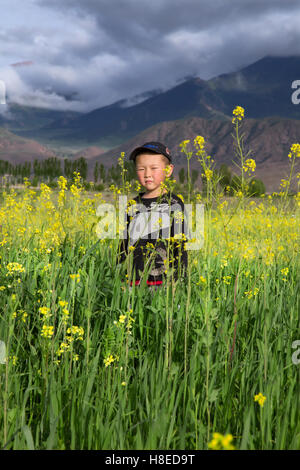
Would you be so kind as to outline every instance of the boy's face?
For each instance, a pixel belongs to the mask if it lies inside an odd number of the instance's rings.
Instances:
[[[167,165],[163,155],[159,154],[145,153],[141,153],[136,158],[136,169],[137,175],[139,182],[146,190],[146,194],[152,197],[156,197],[160,195],[161,191],[161,184],[165,179],[166,177],[171,175],[173,171],[173,165],[169,163]]]

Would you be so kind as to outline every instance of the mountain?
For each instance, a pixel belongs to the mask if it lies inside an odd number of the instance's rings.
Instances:
[[[56,156],[55,152],[37,142],[36,141],[18,136],[7,130],[0,127],[0,160],[6,160],[13,164],[21,164],[29,161],[33,162],[35,159],[40,160],[45,159]]]
[[[89,160],[90,167],[89,171],[91,179],[94,163],[98,161],[108,167],[112,164],[116,165],[121,152],[125,152],[126,159],[133,149],[147,141],[162,141],[168,146],[171,152],[175,166],[175,176],[182,166],[186,167],[186,157],[181,151],[179,145],[183,140],[190,139],[189,148],[193,150],[193,140],[198,135],[204,136],[206,143],[206,151],[214,160],[216,167],[220,167],[221,163],[226,163],[231,169],[233,173],[240,173],[232,161],[238,162],[234,152],[234,146],[233,135],[234,127],[231,122],[218,120],[208,120],[197,117],[190,117],[182,120],[170,121],[154,125],[121,145]],[[267,191],[278,191],[281,178],[289,176],[290,162],[288,156],[289,150],[292,144],[300,141],[300,121],[290,119],[266,118],[262,120],[250,119],[244,120],[241,125],[241,131],[244,135],[244,150],[252,153],[247,157],[255,159],[257,166],[255,176],[263,180]],[[191,167],[200,170],[200,165],[195,155],[190,161]],[[294,172],[300,171],[298,162]]]
[[[120,101],[109,106],[97,109],[70,120],[65,123],[61,120],[53,122],[43,128],[43,135],[50,134],[57,130],[61,133],[57,138],[74,140],[80,139],[90,143],[103,139],[109,140],[113,143],[117,141],[121,142],[135,135],[145,129],[159,122],[177,119],[187,116],[197,115],[208,119],[217,118],[226,119],[222,112],[223,103],[205,81],[197,78],[185,82],[167,91],[154,95],[142,102],[131,106],[124,106],[125,100]]]
[[[86,148],[85,148],[73,154],[72,158],[78,159],[78,158],[82,157],[86,159],[87,160],[93,159],[96,155],[97,157],[106,151],[104,151],[104,150],[99,147],[95,146],[91,146]]]
[[[131,138],[151,126],[166,121],[182,119],[189,117],[197,117],[227,121],[231,119],[232,111],[237,105],[244,107],[246,118],[282,117],[292,119],[300,119],[300,106],[292,103],[292,95],[294,91],[291,87],[292,83],[300,77],[300,57],[266,57],[254,63],[235,72],[218,76],[209,80],[203,80],[199,78],[191,78],[176,86],[164,92],[151,94],[149,98],[130,106],[130,101],[124,99],[106,107],[96,109],[91,112],[52,121],[41,128],[23,134],[37,139],[41,138],[45,139],[50,138],[59,141],[81,142],[87,145],[93,144],[111,148]]]
[[[82,113],[70,111],[61,111],[22,105],[8,102],[6,105],[0,105],[6,107],[5,114],[4,112],[0,114],[0,126],[14,132],[23,132],[21,131],[29,132],[43,127],[52,122],[60,120],[60,122],[64,123],[80,115]]]
[[[229,115],[235,106],[240,105],[246,109],[246,117],[252,118],[277,117],[282,117],[294,119],[300,119],[300,106],[292,103],[292,95],[295,90],[292,87],[292,83],[296,80],[300,80],[300,56],[292,56],[290,57],[266,57],[236,72],[227,74],[223,74],[208,81],[211,88],[221,97],[225,104],[224,112]]]
[[[289,168],[287,155],[291,145],[300,140],[300,106],[292,102],[292,95],[295,91],[292,87],[292,83],[300,78],[300,57],[266,57],[235,72],[218,76],[206,81],[199,78],[189,78],[182,83],[164,92],[150,92],[130,100],[124,99],[105,107],[96,109],[88,113],[67,113],[17,106],[12,109],[16,120],[11,121],[16,128],[15,133],[47,144],[36,150],[35,154],[45,155],[48,145],[56,149],[56,155],[60,144],[65,157],[63,145],[76,158],[84,153],[89,161],[90,172],[94,161],[100,161],[108,166],[117,161],[121,151],[128,153],[137,145],[149,140],[160,140],[166,143],[173,152],[177,168],[185,163],[185,156],[179,152],[179,143],[186,139],[192,139],[197,135],[203,135],[207,142],[207,152],[213,156],[217,164],[226,163],[236,169],[232,162],[233,155],[232,128],[231,118],[233,109],[238,105],[245,107],[245,118],[243,125],[246,146],[252,149],[257,165],[256,175],[261,175],[269,191],[277,190],[281,178],[287,175]],[[24,159],[24,154],[30,156],[30,152],[22,152],[22,144],[16,143],[4,152],[10,159],[15,158]],[[194,158],[192,165],[198,165]],[[30,144],[26,141],[25,148]]]

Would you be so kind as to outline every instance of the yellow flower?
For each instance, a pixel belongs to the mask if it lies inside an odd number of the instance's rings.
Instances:
[[[223,276],[223,278],[222,278],[224,283],[228,285],[230,285],[231,277],[230,275],[225,275],[227,276]]]
[[[67,319],[70,313],[68,309],[67,308],[63,308],[62,311],[63,315],[63,319],[64,323],[67,323]]]
[[[200,152],[203,150],[205,145],[205,141],[204,137],[200,136],[197,136],[194,140],[194,146],[197,147],[198,147]]]
[[[69,350],[70,348],[70,343],[68,343],[62,342],[60,345],[59,349],[56,354],[59,356],[61,356],[64,352]]]
[[[62,176],[60,176],[57,181],[59,186],[61,190],[65,190],[67,187],[67,179],[66,179]]]
[[[51,316],[49,315],[50,311],[50,308],[46,307],[40,307],[39,310],[40,313],[46,317]]]
[[[80,274],[70,274],[70,278],[77,281],[78,284],[80,281]]]
[[[208,448],[214,450],[234,450],[235,448],[231,443],[234,437],[230,434],[226,434],[224,437],[222,434],[218,433],[213,433],[213,439],[208,444]]]
[[[284,179],[281,179],[280,187],[284,188],[288,186],[288,180]]]
[[[213,171],[209,169],[206,169],[204,173],[207,180],[208,181],[210,181],[212,177],[213,173]]]
[[[41,335],[43,337],[49,339],[53,336],[54,332],[54,327],[52,326],[43,325]]]
[[[280,272],[285,276],[288,274],[289,270],[289,268],[287,267],[282,269],[281,270]]]
[[[245,166],[244,164],[243,168],[245,172],[250,171],[254,172],[256,168],[256,164],[255,160],[251,159],[247,159],[245,162]]]
[[[67,333],[78,337],[76,338],[79,340],[83,340],[84,331],[83,327],[79,327],[74,325],[73,326],[67,329]]]
[[[146,248],[150,250],[150,249],[154,249],[155,248],[153,244],[149,242],[146,243]]]
[[[244,117],[244,108],[240,107],[242,106],[238,106],[233,110],[233,114],[234,116],[232,120],[232,123],[235,123],[237,119],[238,120],[241,121]]]
[[[126,317],[126,315],[120,315],[119,319],[119,323],[125,323]]]
[[[259,288],[255,287],[253,291],[252,290],[246,291],[244,293],[246,297],[250,299],[251,298],[254,296],[256,296],[259,291]]]
[[[111,354],[105,359],[104,360],[105,367],[107,367],[115,360],[113,356]]]
[[[261,393],[258,394],[254,396],[254,401],[259,403],[260,407],[263,407],[264,405],[265,399],[266,401],[266,396],[265,396]]]
[[[190,143],[190,140],[185,140],[181,142],[180,145],[180,146],[183,150],[186,146],[187,145]]]
[[[293,154],[296,158],[299,158],[300,156],[300,144],[298,143],[296,143],[292,145],[290,149],[290,153],[288,155],[289,158],[292,158]]]
[[[15,366],[17,364],[17,360],[18,360],[17,356],[14,355],[9,358],[12,359],[12,364]]]
[[[7,276],[15,272],[22,273],[20,272],[25,272],[25,268],[20,264],[16,262],[10,262],[12,263],[8,263],[6,267],[8,271],[9,272],[5,275]]]
[[[27,316],[28,318],[28,313],[26,312],[24,312],[22,316],[22,320],[25,324],[26,321]]]

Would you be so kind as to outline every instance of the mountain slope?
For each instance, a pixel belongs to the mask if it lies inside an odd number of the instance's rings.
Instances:
[[[178,119],[183,117],[197,115],[208,119],[215,118],[217,113],[222,119],[227,119],[222,113],[223,103],[205,81],[198,79],[191,79],[172,89],[154,96],[141,103],[128,107],[123,107],[121,101],[112,105],[97,109],[71,120],[65,124],[61,121],[56,121],[44,127],[44,130],[64,129],[66,137],[78,138],[78,135],[88,141],[93,141],[101,137],[106,138],[110,137],[123,138],[128,138],[133,136],[145,129],[159,122]]]
[[[6,107],[6,113],[0,114],[0,126],[14,132],[31,131],[45,126],[52,122],[60,120],[61,122],[65,122],[79,116],[81,113],[70,111],[61,111],[20,105],[15,103],[9,103],[5,105]]]
[[[89,145],[93,143],[102,146],[101,139],[104,147],[112,147],[121,142],[125,141],[151,126],[165,121],[176,120],[194,116],[209,119],[229,120],[235,107],[239,105],[245,107],[245,118],[280,117],[295,119],[300,119],[300,105],[293,104],[291,98],[294,91],[291,87],[293,81],[300,78],[300,57],[266,57],[236,72],[221,75],[217,77],[206,81],[199,78],[190,79],[167,91],[155,94],[141,103],[124,107],[125,99],[106,107],[96,109],[88,113],[66,119],[55,120],[35,132],[27,134],[37,139],[42,132],[43,137],[56,136],[58,140],[82,141]]]
[[[0,160],[6,160],[13,164],[18,164],[26,162],[24,161],[29,161],[33,162],[35,158],[39,160],[57,156],[52,150],[51,150],[37,142],[33,140],[24,138],[16,135],[9,131],[5,129],[0,128]]]
[[[300,119],[300,105],[293,104],[292,99],[292,93],[296,90],[292,89],[292,82],[300,78],[300,57],[296,56],[290,57],[266,57],[248,66],[237,72],[221,75],[208,81],[210,86],[218,96],[221,96],[225,104],[224,112],[230,114],[232,110],[236,105],[240,105],[246,108],[246,116],[251,118],[274,117],[282,117],[296,119]]]
[[[232,160],[238,161],[234,153],[233,128],[232,123],[218,120],[208,120],[197,117],[192,117],[181,120],[165,122],[151,127],[116,148],[90,159],[90,171],[92,172],[93,165],[97,160],[107,166],[117,163],[120,153],[124,151],[127,159],[132,149],[148,141],[156,140],[164,142],[169,148],[172,154],[177,173],[182,166],[186,166],[186,157],[180,150],[179,144],[184,140],[190,139],[190,151],[193,147],[193,140],[198,135],[205,137],[207,154],[213,158],[217,167],[224,163],[230,166],[234,173],[239,173]],[[279,190],[280,179],[289,175],[290,162],[288,157],[289,149],[293,143],[300,141],[300,121],[287,119],[268,118],[260,120],[248,119],[242,123],[241,131],[244,135],[244,146],[245,152],[252,151],[248,158],[254,158],[257,165],[256,175],[263,179],[268,191]],[[200,165],[195,155],[190,162],[192,168],[200,169]],[[297,162],[298,166],[294,171],[300,171],[300,162]]]

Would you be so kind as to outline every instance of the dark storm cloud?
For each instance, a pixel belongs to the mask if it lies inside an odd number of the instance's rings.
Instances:
[[[197,75],[205,79],[224,73],[237,70],[267,55],[300,55],[300,34],[298,26],[300,19],[300,6],[297,0],[227,0],[204,1],[196,0],[153,0],[149,2],[137,0],[39,0],[32,3],[39,11],[39,16],[44,13],[46,21],[29,26],[22,33],[20,26],[6,27],[6,32],[0,31],[0,36],[10,37],[6,46],[13,52],[18,44],[27,57],[30,52],[36,61],[34,67],[19,69],[18,73],[23,96],[25,88],[31,90],[31,97],[39,94],[39,100],[44,99],[47,106],[85,110],[109,104],[114,101],[139,94],[145,91],[160,88],[164,89],[173,86],[187,75]],[[64,101],[61,95],[76,93],[76,101]],[[58,15],[56,23],[54,14]]]

